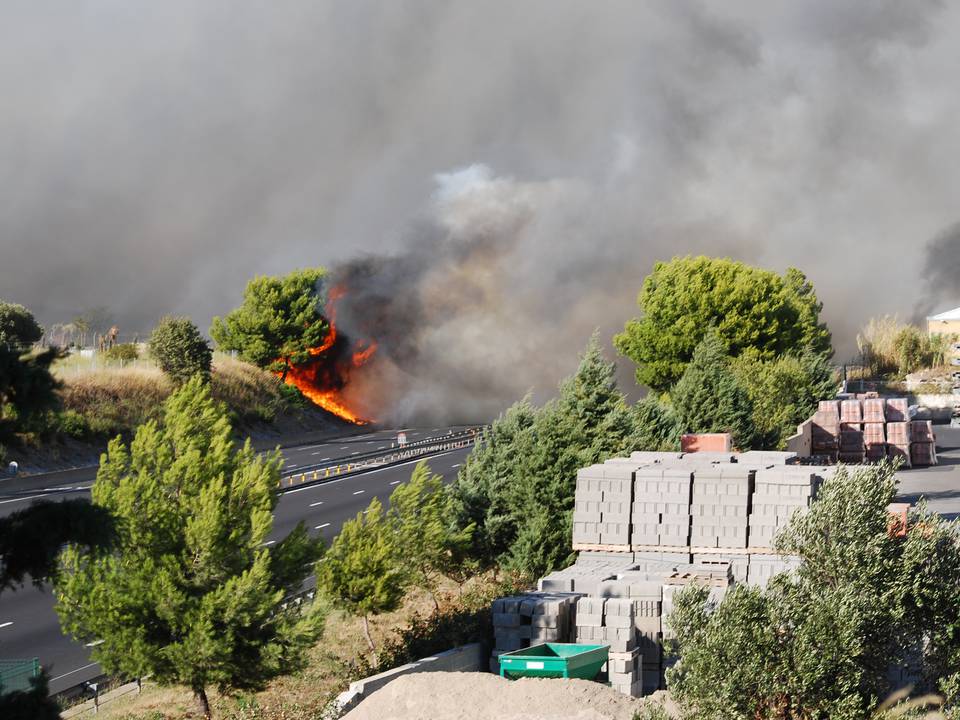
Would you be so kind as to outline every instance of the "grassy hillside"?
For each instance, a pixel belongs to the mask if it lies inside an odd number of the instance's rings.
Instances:
[[[141,360],[125,365],[96,363],[70,358],[55,367],[54,371],[63,384],[61,394],[63,408],[58,428],[62,433],[78,439],[92,439],[130,433],[141,423],[159,416],[163,402],[173,389],[173,385],[165,375],[150,362]],[[259,423],[272,423],[284,414],[296,414],[305,408],[305,400],[295,389],[285,385],[270,373],[226,355],[216,354],[211,375],[214,396],[227,404],[236,424],[240,429]]]

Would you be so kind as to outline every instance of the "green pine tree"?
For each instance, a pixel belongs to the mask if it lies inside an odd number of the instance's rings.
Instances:
[[[747,392],[730,369],[730,360],[723,342],[715,331],[709,331],[695,350],[691,362],[671,392],[670,397],[676,418],[682,432],[691,433],[731,433],[736,446],[746,449],[753,441],[755,435],[752,420],[753,406]]]
[[[362,618],[365,637],[375,664],[376,660],[376,648],[370,633],[369,616],[395,610],[400,604],[410,583],[410,576],[402,559],[394,529],[385,514],[379,499],[374,498],[364,512],[358,513],[355,519],[346,521],[317,569],[317,586],[336,606]]]
[[[409,570],[413,584],[429,591],[436,609],[440,609],[436,594],[440,577],[445,570],[453,569],[449,560],[468,544],[473,530],[471,524],[460,530],[451,523],[451,498],[440,475],[431,474],[429,466],[424,461],[417,466],[408,482],[398,485],[390,497],[390,508],[387,514],[388,520],[392,525],[402,560]]]
[[[306,650],[321,632],[323,620],[317,606],[282,605],[283,597],[300,586],[321,551],[319,542],[309,539],[302,525],[275,546],[264,547],[272,528],[281,460],[279,452],[258,456],[248,442],[239,450],[234,444],[225,408],[211,398],[209,385],[196,376],[166,401],[162,425],[151,421],[140,427],[128,448],[118,437],[109,444],[92,490],[92,502],[109,510],[117,519],[117,542],[109,553],[87,553],[74,546],[63,552],[61,576],[57,585],[58,611],[65,631],[82,642],[99,641],[92,654],[107,672],[138,676],[150,675],[160,684],[182,684],[192,689],[205,716],[210,716],[207,688],[259,690],[268,679],[300,667]]]

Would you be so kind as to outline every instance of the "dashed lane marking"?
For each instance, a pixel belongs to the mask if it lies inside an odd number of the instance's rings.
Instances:
[[[318,502],[310,503],[309,507],[313,507],[318,506],[324,504],[323,501],[316,501]]]
[[[353,495],[357,495],[365,493],[365,490],[358,490],[353,493]]]
[[[315,527],[317,530],[325,528],[329,526],[331,524],[329,523],[325,523]]]

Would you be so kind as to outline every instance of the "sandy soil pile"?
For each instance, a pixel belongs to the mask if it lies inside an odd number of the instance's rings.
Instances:
[[[509,681],[488,673],[466,673],[424,672],[399,677],[371,695],[345,716],[343,720],[631,720],[644,701],[629,697],[598,683],[583,680],[541,679],[527,678]]]

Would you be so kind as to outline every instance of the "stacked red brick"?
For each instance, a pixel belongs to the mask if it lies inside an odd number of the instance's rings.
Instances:
[[[900,460],[906,468],[911,466],[910,450],[911,434],[911,425],[908,412],[908,401],[904,398],[888,398],[885,402],[887,449],[887,457],[893,461]]]
[[[868,398],[863,400],[863,436],[865,447],[865,459],[869,462],[876,462],[886,458],[885,400],[881,398]]]
[[[840,401],[840,430],[838,460],[850,464],[858,464],[863,462],[865,451],[862,409],[860,400],[854,399]]]
[[[832,400],[819,402],[818,409],[813,418],[812,431],[812,449],[814,455],[825,456],[836,462],[839,445],[840,418],[838,401]]]
[[[931,421],[919,421],[913,420],[911,424],[911,436],[910,455],[913,465],[937,465],[937,458],[935,444],[935,438]]]

